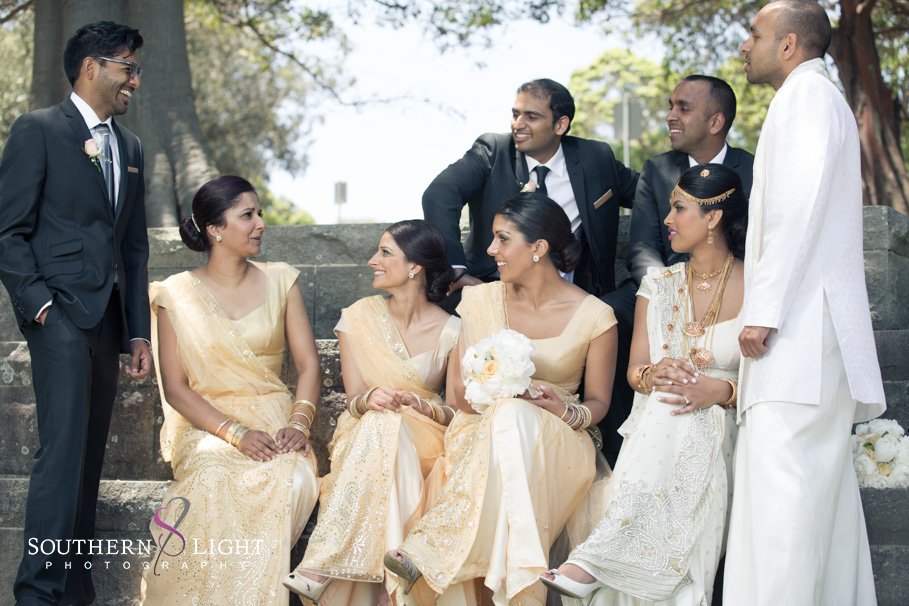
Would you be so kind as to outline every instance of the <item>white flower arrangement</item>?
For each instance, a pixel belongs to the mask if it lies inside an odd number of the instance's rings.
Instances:
[[[852,440],[853,459],[860,486],[876,488],[896,488],[909,486],[909,438],[897,421],[889,419],[876,419],[866,423],[857,425]]]
[[[529,339],[522,334],[510,329],[503,329],[479,341],[473,346],[468,348],[461,361],[461,368],[465,386],[465,397],[474,409],[481,413],[499,399],[517,396],[529,391],[532,397],[537,393],[531,382],[531,378],[536,369],[531,359],[534,349]]]

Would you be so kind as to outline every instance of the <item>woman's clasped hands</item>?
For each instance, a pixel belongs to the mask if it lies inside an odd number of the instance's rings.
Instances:
[[[433,411],[430,405],[411,392],[391,389],[384,387],[378,387],[370,392],[366,405],[367,410],[374,410],[380,412],[391,412],[400,413],[404,407],[409,407],[423,415],[432,418]]]
[[[685,414],[723,402],[729,397],[730,388],[728,382],[709,377],[700,372],[690,361],[666,357],[652,367],[651,380],[654,390],[664,394],[657,399],[661,402],[680,407],[671,414],[676,415]]]

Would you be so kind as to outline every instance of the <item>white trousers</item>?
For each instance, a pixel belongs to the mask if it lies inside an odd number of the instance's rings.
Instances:
[[[825,308],[821,402],[818,406],[771,401],[754,405],[743,414],[735,457],[735,484],[727,548],[723,602],[731,606],[876,606],[876,601],[869,546],[856,475],[852,463],[850,439],[855,403],[851,396],[833,326]]]

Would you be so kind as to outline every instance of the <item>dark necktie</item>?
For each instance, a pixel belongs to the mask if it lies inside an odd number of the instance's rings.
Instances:
[[[537,180],[538,184],[537,191],[544,195],[548,195],[547,190],[545,183],[545,179],[551,168],[541,165],[539,165],[534,169],[537,175]]]
[[[105,182],[109,202],[112,208],[115,208],[114,179],[114,175],[112,155],[110,144],[110,138],[111,132],[109,128],[106,124],[102,123],[96,126],[95,130],[101,138],[101,160],[102,172]]]

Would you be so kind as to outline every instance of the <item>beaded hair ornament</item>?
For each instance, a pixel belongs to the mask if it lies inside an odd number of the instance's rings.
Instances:
[[[703,206],[716,204],[722,202],[731,196],[736,191],[735,187],[715,196],[708,198],[698,198],[680,188],[677,184],[671,194],[670,199],[680,199],[686,202]],[[705,169],[700,172],[700,176],[706,178],[710,173],[710,169]]]

